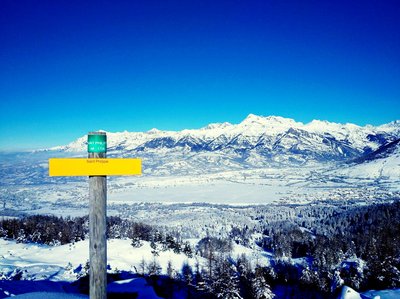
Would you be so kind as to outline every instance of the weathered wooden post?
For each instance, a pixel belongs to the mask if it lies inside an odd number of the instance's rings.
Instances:
[[[90,299],[107,299],[107,277],[106,273],[107,267],[106,228],[107,175],[140,175],[142,172],[141,160],[133,158],[106,158],[107,144],[106,132],[90,132],[88,135],[88,158],[53,158],[49,159],[49,176],[89,176],[89,234],[90,238],[89,245],[90,273]]]
[[[90,239],[89,244],[90,275],[90,298],[95,299],[107,299],[107,251],[106,228],[106,211],[107,189],[107,176],[89,176],[89,235]],[[93,158],[97,159],[106,158],[106,152],[107,146],[106,133],[102,132],[90,132],[88,135],[88,158]]]

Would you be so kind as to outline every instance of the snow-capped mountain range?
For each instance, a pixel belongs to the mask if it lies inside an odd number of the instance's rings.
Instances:
[[[288,164],[293,165],[300,165],[309,162],[344,161],[354,159],[371,153],[381,147],[400,138],[400,121],[398,120],[379,126],[368,125],[363,127],[353,124],[339,124],[326,121],[314,120],[306,124],[287,118],[276,116],[270,116],[266,117],[249,114],[240,124],[222,123],[214,123],[199,129],[176,131],[162,131],[155,129],[145,132],[107,132],[109,155],[125,156],[125,155],[161,157],[176,155],[192,160],[200,159],[206,162],[212,162],[221,159],[227,159],[231,163],[248,167]],[[87,147],[87,136],[83,136],[67,145],[54,147],[47,150],[69,152],[85,152]]]
[[[168,131],[151,130],[147,132],[108,132],[108,157],[137,157],[142,159],[143,173],[138,177],[109,177],[110,200],[120,203],[135,200],[141,202],[198,202],[239,204],[283,202],[294,203],[306,203],[318,200],[384,200],[396,197],[400,192],[400,122],[396,121],[380,126],[359,126],[352,124],[339,124],[322,121],[315,121],[305,124],[280,117],[265,117],[250,115],[239,124],[211,124],[198,130]],[[0,188],[5,188],[13,202],[10,206],[19,211],[23,205],[28,210],[58,202],[62,205],[71,201],[81,203],[87,196],[86,177],[50,177],[48,171],[48,159],[56,157],[87,157],[87,136],[82,136],[70,144],[36,152],[14,153],[0,153]]]

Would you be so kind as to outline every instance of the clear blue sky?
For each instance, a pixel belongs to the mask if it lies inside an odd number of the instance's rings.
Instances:
[[[0,149],[33,148],[64,144],[92,130],[102,129],[112,131],[145,131],[154,127],[171,130],[200,127],[212,122],[239,122],[250,113],[262,115],[278,115],[306,122],[315,119],[361,124],[381,124],[400,118],[400,6],[398,1],[287,1],[275,0],[253,1],[150,1],[74,1],[33,1],[2,0],[0,6]]]

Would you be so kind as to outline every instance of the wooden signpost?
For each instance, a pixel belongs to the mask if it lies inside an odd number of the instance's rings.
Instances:
[[[89,235],[90,239],[89,244],[90,272],[90,298],[95,299],[107,299],[107,278],[106,274],[107,260],[106,237],[106,210],[107,188],[106,183],[107,175],[141,175],[141,159],[106,159],[107,141],[105,132],[90,132],[88,135],[88,159],[76,158],[61,158],[49,159],[49,176],[89,176]]]

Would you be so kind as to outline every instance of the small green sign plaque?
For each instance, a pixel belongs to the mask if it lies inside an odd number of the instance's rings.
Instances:
[[[107,149],[107,142],[106,135],[104,134],[100,134],[90,135],[89,133],[88,138],[88,152],[91,153],[105,153]]]

